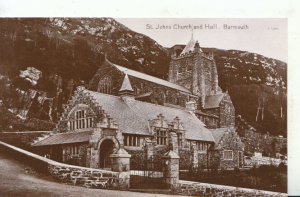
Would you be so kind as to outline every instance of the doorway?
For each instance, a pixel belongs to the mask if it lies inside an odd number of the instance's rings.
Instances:
[[[113,152],[114,146],[114,142],[111,140],[107,139],[103,141],[100,146],[100,168],[111,168],[111,163],[110,156]]]

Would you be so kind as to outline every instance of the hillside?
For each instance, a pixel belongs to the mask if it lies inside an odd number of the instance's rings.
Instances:
[[[287,128],[287,66],[284,62],[253,53],[243,51],[210,49],[214,51],[216,64],[218,65],[219,81],[222,90],[228,90],[236,110],[236,114],[241,116],[259,131],[264,133],[268,132],[274,135],[282,135],[286,136]]]
[[[66,102],[76,86],[80,84],[87,84],[103,60],[105,53],[111,61],[124,66],[162,78],[167,78],[170,56],[169,51],[147,36],[134,32],[111,18],[85,19],[78,18],[32,19],[19,19],[0,19],[0,104],[6,112],[15,114],[21,122],[28,121],[35,118],[51,122],[56,122],[62,110],[62,106]],[[263,132],[286,135],[286,97],[287,67],[286,63],[256,54],[235,50],[203,49],[214,51],[216,63],[218,67],[220,87],[224,90],[228,90],[231,96],[237,112],[253,125]],[[1,123],[3,131],[11,126],[14,131],[14,123]],[[264,110],[256,111],[260,103]]]

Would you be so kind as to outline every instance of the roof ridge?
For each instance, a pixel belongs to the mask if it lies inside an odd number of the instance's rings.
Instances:
[[[142,103],[148,105],[161,106],[167,108],[181,110],[181,111],[190,112],[186,109],[184,109],[172,107],[163,105],[156,104],[142,101],[138,100],[135,100],[134,98],[134,102],[137,102]],[[89,91],[93,93],[105,95],[117,98],[121,100],[122,100],[120,96],[117,96],[103,93],[89,90],[86,91]],[[183,106],[182,108],[184,108]]]
[[[173,83],[161,78],[156,77],[152,75],[149,75],[149,74],[134,70],[123,66],[112,63],[113,65],[117,67],[121,67],[130,71],[132,71],[144,74],[152,77],[155,78],[166,81],[167,82],[180,86],[180,85]],[[121,71],[120,68],[119,70]]]
[[[120,96],[108,94],[100,92],[90,90],[86,89],[83,91],[87,91],[92,93],[93,94],[94,93],[106,95],[111,97],[120,98]]]
[[[157,76],[149,75],[149,74],[134,70],[120,65],[113,63],[108,60],[107,60],[111,65],[115,67],[120,71],[122,72],[123,71],[118,68],[119,67],[120,67],[129,71],[131,71],[139,73],[152,77],[156,79],[161,80],[166,82],[177,86],[182,88],[186,90],[186,92],[192,95],[193,95],[191,91],[187,88],[182,86],[175,83],[170,82],[170,81],[160,78],[156,77]],[[149,81],[150,80],[144,79],[145,80]],[[175,89],[175,88],[170,87],[170,88]],[[179,91],[183,91],[183,92],[185,91],[181,90]],[[129,73],[126,74],[130,75]]]
[[[210,96],[223,95],[225,94],[222,92],[220,93],[214,94],[206,95],[207,97]]]

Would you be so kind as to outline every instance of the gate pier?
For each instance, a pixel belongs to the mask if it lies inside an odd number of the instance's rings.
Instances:
[[[165,166],[163,170],[163,175],[164,181],[169,189],[174,190],[172,189],[177,189],[179,184],[179,158],[180,158],[177,153],[171,150],[164,155]]]
[[[119,183],[120,189],[128,189],[130,186],[130,159],[131,155],[123,148],[121,147],[117,152],[110,155],[112,171],[119,172],[119,178],[122,178],[122,183]]]

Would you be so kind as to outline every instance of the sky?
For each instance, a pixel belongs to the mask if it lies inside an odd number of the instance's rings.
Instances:
[[[282,18],[259,19],[222,19],[186,18],[116,18],[117,21],[123,24],[132,30],[148,36],[156,41],[164,47],[170,47],[176,44],[187,44],[193,34],[194,39],[199,41],[201,47],[212,47],[222,49],[233,49],[247,51],[260,54],[272,58],[287,62],[288,43],[287,32],[287,19]],[[243,29],[229,29],[224,27],[224,25],[228,26],[243,27]]]

